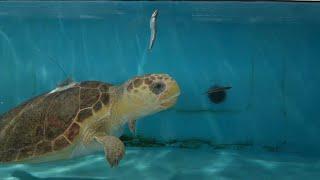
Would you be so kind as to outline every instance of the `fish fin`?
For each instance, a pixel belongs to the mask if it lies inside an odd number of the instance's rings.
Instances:
[[[63,81],[56,86],[58,87],[62,87],[67,86],[75,82],[72,78],[73,77],[68,76],[70,77],[68,77]]]

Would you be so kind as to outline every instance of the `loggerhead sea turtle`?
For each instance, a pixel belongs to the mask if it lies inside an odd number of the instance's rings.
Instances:
[[[79,155],[85,154],[104,148],[106,158],[111,167],[116,166],[125,154],[125,148],[123,143],[118,137],[124,124],[128,123],[131,132],[135,134],[135,125],[137,119],[166,109],[174,105],[180,93],[180,89],[176,81],[166,74],[148,74],[150,75],[139,76],[132,79],[119,86],[115,86],[105,83],[97,81],[87,81],[81,82],[62,90],[37,96],[30,100],[9,111],[2,116],[0,122],[0,162],[5,163],[18,162],[43,162],[69,158]]]

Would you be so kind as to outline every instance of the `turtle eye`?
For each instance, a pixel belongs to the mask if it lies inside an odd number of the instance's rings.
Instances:
[[[157,95],[161,93],[165,90],[166,86],[163,82],[155,82],[157,83],[153,83],[150,88],[153,93]]]

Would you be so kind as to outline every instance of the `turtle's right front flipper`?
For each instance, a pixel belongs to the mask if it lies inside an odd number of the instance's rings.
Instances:
[[[95,136],[95,139],[104,146],[105,155],[111,167],[119,166],[118,165],[119,161],[122,159],[125,153],[125,147],[123,143],[119,138],[112,136],[104,135],[106,136]]]
[[[135,136],[136,134],[136,120],[135,119],[133,120],[129,120],[128,123],[129,129],[131,133]]]

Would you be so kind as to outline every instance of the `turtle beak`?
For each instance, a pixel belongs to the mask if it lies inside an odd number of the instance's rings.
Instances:
[[[180,88],[176,81],[172,80],[172,81],[168,83],[168,88],[165,93],[160,96],[161,102],[161,106],[164,108],[168,108],[174,105],[176,102],[180,94]]]
[[[174,105],[177,101],[179,95],[176,95],[176,96],[162,103],[161,104],[162,107],[166,109],[169,108]]]

